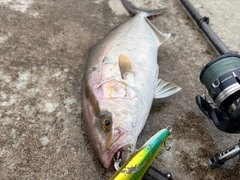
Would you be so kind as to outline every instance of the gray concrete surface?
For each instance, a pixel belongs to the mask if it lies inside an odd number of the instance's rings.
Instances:
[[[114,173],[114,169],[104,169],[93,151],[86,134],[81,113],[81,83],[82,73],[88,57],[88,48],[95,43],[114,27],[128,19],[129,15],[118,0],[57,0],[0,0],[0,180],[20,179],[24,180],[43,179],[66,179],[97,180],[108,179]],[[206,92],[198,77],[201,70],[206,63],[217,55],[195,27],[177,0],[132,0],[136,6],[149,9],[168,7],[170,11],[166,14],[152,19],[153,23],[162,31],[172,33],[172,37],[159,50],[160,75],[163,79],[173,82],[183,88],[181,92],[169,98],[155,102],[151,111],[145,127],[139,137],[138,146],[140,146],[157,131],[169,125],[173,127],[172,135],[166,144],[173,147],[170,151],[162,150],[152,165],[164,172],[171,172],[176,180],[196,179],[213,180],[235,180],[240,179],[240,164],[238,156],[221,167],[213,170],[208,168],[206,163],[209,156],[232,145],[238,141],[240,135],[232,135],[221,132],[202,114],[195,103],[195,95]],[[239,22],[240,18],[240,2],[232,0],[204,1],[190,0],[202,15],[209,16],[211,26],[233,52],[237,52],[240,48]]]

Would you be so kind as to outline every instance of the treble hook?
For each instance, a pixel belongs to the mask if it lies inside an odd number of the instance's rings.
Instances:
[[[169,151],[171,148],[171,146],[169,147],[166,146],[166,142],[164,142],[164,146],[167,151]]]
[[[166,146],[166,142],[165,140],[164,145],[165,148],[168,152],[171,148],[171,146],[169,147]],[[169,125],[167,128],[171,134],[172,129],[171,125],[170,127]]]

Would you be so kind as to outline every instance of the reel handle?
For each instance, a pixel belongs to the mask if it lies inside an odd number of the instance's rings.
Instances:
[[[217,166],[222,165],[227,161],[240,154],[240,142],[237,143],[237,144],[220,153],[216,153],[216,154],[209,158],[208,163],[209,166],[213,168]]]

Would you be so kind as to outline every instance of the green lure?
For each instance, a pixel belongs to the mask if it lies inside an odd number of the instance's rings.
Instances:
[[[162,129],[148,140],[142,147],[132,154],[129,158],[118,170],[110,179],[111,180],[141,180],[144,175],[154,160],[167,138],[170,134],[171,130],[171,127],[167,127],[166,129]]]

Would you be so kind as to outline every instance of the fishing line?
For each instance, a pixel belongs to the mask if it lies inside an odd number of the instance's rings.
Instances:
[[[235,70],[240,68],[239,58],[237,57],[227,57],[225,58],[220,60],[212,64],[210,67],[203,69],[200,75],[200,79],[205,86],[209,89],[212,84],[217,87],[220,82],[219,82],[218,78],[227,73]]]

